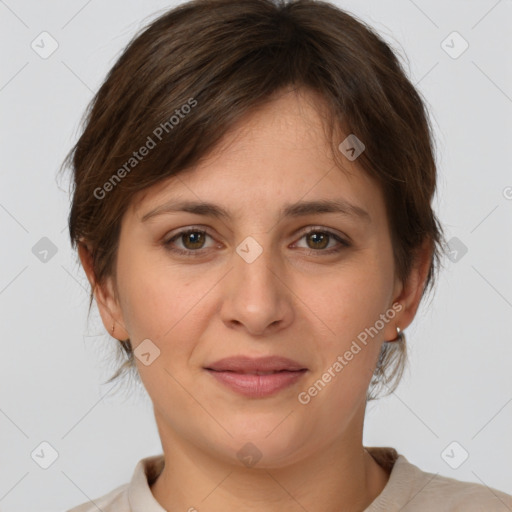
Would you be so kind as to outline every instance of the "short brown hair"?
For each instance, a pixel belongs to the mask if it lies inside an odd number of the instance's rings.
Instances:
[[[325,123],[335,158],[343,158],[337,146],[341,141],[332,137],[337,128],[354,135],[366,145],[357,162],[378,183],[383,193],[390,224],[396,270],[402,280],[406,279],[415,260],[415,252],[427,240],[432,246],[432,260],[424,291],[432,285],[442,247],[442,230],[431,205],[437,183],[432,130],[424,103],[388,44],[368,25],[327,2],[308,0],[193,0],[170,10],[152,22],[132,40],[110,71],[105,81],[89,105],[82,134],[64,162],[73,169],[73,195],[69,221],[69,233],[73,246],[84,243],[90,247],[96,281],[100,285],[107,276],[115,276],[115,260],[122,217],[137,192],[190,168],[215,147],[233,124],[249,111],[266,103],[276,94],[289,87],[314,91],[324,99],[328,108]],[[386,385],[389,393],[397,387],[405,364],[406,348],[404,343],[384,343],[370,388]],[[118,351],[126,360],[109,382],[135,366],[130,340],[122,340]],[[141,159],[133,157],[134,151],[160,141]],[[368,399],[376,398],[370,390]]]

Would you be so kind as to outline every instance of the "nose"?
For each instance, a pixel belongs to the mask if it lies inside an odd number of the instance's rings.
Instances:
[[[263,250],[255,260],[245,259],[236,252],[233,253],[233,267],[224,285],[221,313],[222,320],[229,328],[241,330],[253,336],[259,337],[272,334],[287,327],[293,321],[293,294],[287,282],[285,267],[271,251],[263,246]]]

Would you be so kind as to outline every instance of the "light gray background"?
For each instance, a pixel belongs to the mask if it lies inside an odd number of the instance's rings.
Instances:
[[[0,508],[3,512],[58,511],[99,496],[128,481],[138,459],[161,451],[150,402],[143,393],[126,400],[102,383],[114,369],[106,363],[114,342],[106,334],[95,311],[87,321],[88,287],[69,244],[66,227],[69,200],[66,181],[56,182],[56,171],[77,136],[82,112],[124,46],[141,26],[175,2],[166,1],[76,0],[44,2],[0,0],[1,61],[0,88],[1,127],[0,224],[1,248],[0,285],[1,350],[0,367]],[[436,208],[450,238],[457,237],[469,250],[456,262],[446,261],[432,305],[424,307],[407,333],[410,353],[409,369],[395,394],[368,407],[364,445],[392,446],[422,469],[463,480],[478,482],[512,493],[512,371],[511,319],[512,315],[512,219],[511,126],[512,100],[511,45],[512,5],[511,0],[435,1],[346,1],[335,2],[374,26],[396,50],[407,55],[409,74],[428,102],[436,132],[440,178]],[[60,46],[45,60],[30,47],[43,30],[49,32]],[[440,44],[455,30],[470,44],[468,50],[453,59]],[[44,470],[30,456],[46,440],[58,453],[58,459]],[[50,238],[58,252],[44,263],[31,250],[42,237]],[[465,449],[470,456],[457,470],[450,467],[441,454],[452,441],[459,443],[450,454],[455,461]],[[460,49],[460,41],[448,38],[447,44]]]

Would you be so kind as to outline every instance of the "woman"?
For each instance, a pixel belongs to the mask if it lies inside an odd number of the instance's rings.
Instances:
[[[72,511],[93,511],[232,510],[385,511],[511,510],[512,498],[501,491],[424,472],[390,447],[363,447],[362,436],[366,402],[395,389],[402,373],[406,352],[404,331],[413,320],[421,300],[434,281],[442,245],[442,231],[431,206],[436,183],[433,141],[424,104],[387,44],[367,26],[328,3],[307,1],[218,0],[188,2],[158,18],[133,40],[116,63],[92,103],[82,135],[68,158],[74,172],[74,193],[69,221],[71,240],[76,246],[106,329],[118,340],[128,359],[111,380],[128,371],[136,371],[152,401],[164,454],[140,460],[129,483]]]

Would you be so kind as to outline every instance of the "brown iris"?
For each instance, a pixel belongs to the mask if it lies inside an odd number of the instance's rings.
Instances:
[[[325,242],[320,246],[316,245],[313,249],[321,249],[325,248],[328,244],[329,239],[329,235],[325,233],[319,232],[312,232],[314,233],[310,233],[306,234],[306,238],[308,241],[312,239],[313,237],[315,238],[314,242],[315,244]],[[309,246],[309,242],[308,243]]]

